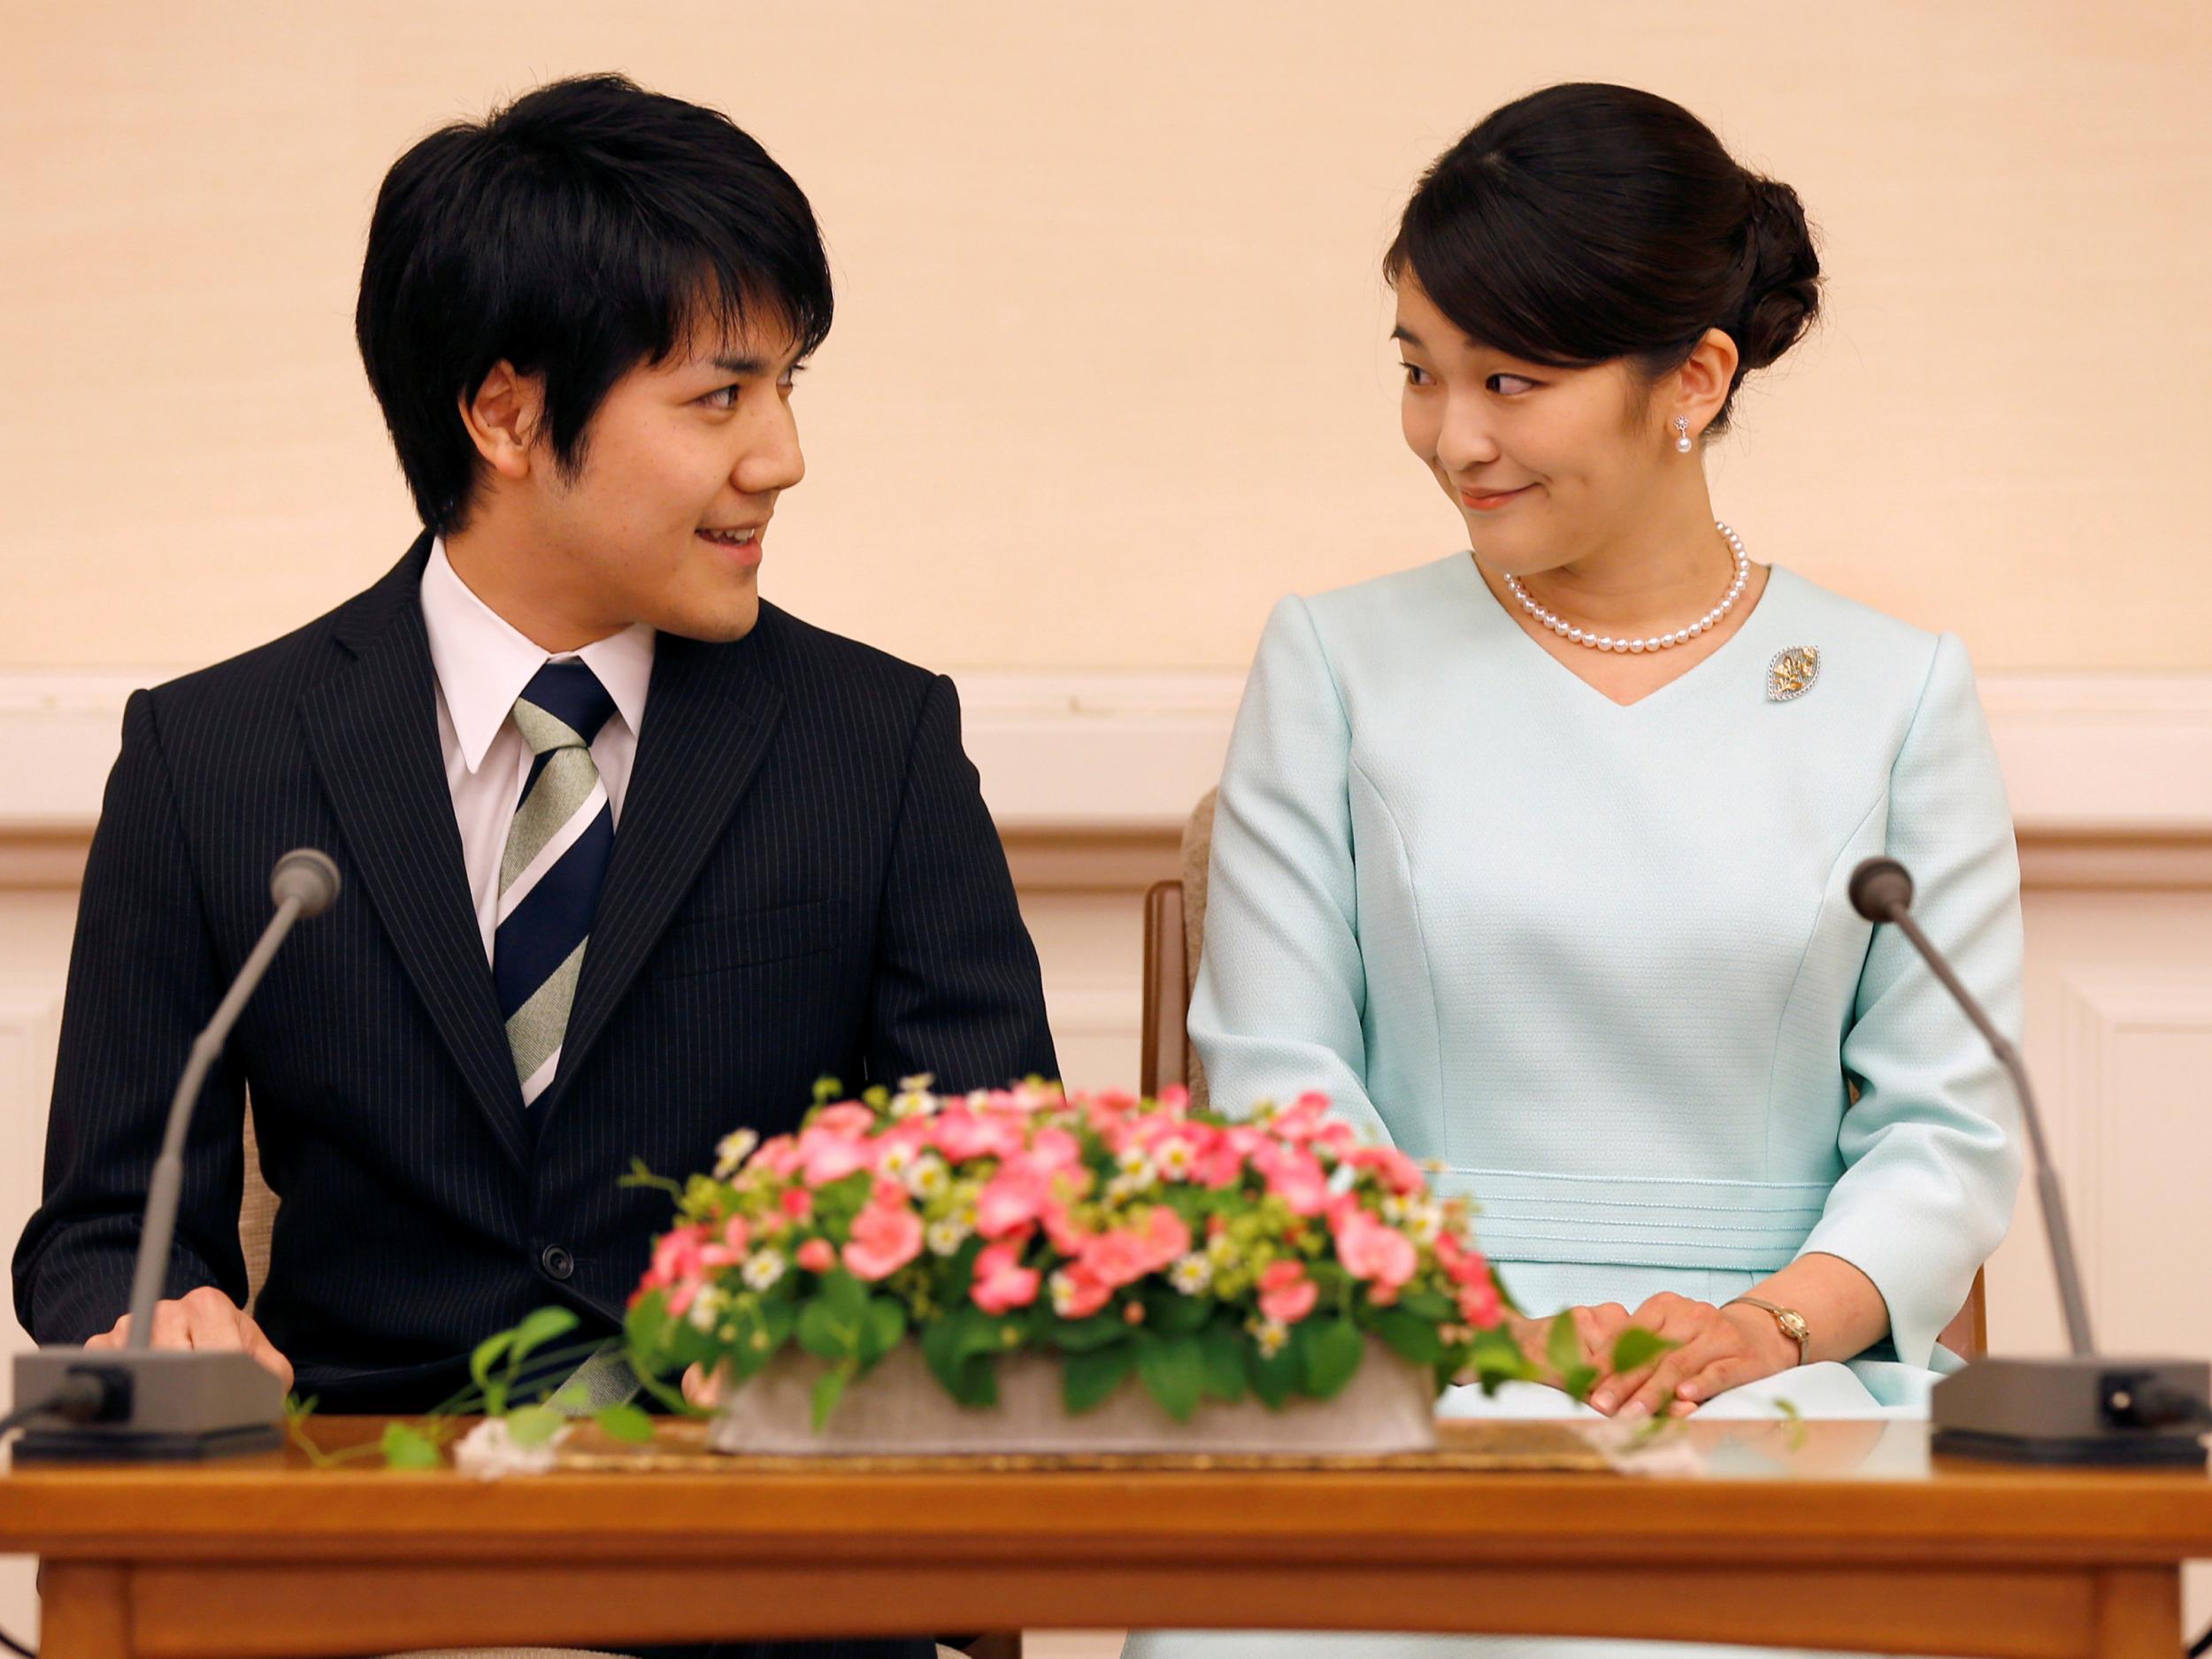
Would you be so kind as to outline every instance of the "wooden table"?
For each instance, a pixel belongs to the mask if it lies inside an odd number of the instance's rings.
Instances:
[[[741,1636],[1132,1625],[1336,1627],[1670,1638],[1936,1654],[2170,1659],[2179,1651],[2179,1562],[2212,1554],[2212,1481],[2196,1474],[2043,1471],[1928,1461],[1919,1425],[1713,1425],[1686,1431],[1709,1466],[1681,1475],[1469,1472],[1456,1470],[784,1471],[770,1473],[565,1472],[487,1483],[449,1474],[311,1468],[299,1452],[208,1467],[28,1468],[0,1476],[0,1550],[43,1556],[47,1659],[242,1659],[526,1641],[618,1645]],[[330,1420],[314,1429],[324,1448],[357,1441],[375,1426]]]

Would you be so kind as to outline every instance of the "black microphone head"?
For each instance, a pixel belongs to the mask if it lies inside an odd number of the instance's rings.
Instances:
[[[339,870],[330,856],[314,849],[299,849],[287,853],[278,861],[272,877],[271,890],[273,899],[280,907],[288,900],[298,900],[300,918],[318,917],[335,901],[342,886]]]
[[[1879,855],[1863,861],[1855,869],[1848,883],[1849,896],[1855,910],[1865,918],[1878,923],[1892,920],[1896,914],[1909,910],[1914,895],[1914,884],[1908,870],[1895,859]]]

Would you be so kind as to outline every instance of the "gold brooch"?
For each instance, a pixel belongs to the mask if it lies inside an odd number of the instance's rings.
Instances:
[[[1770,663],[1768,673],[1768,697],[1770,702],[1787,702],[1801,696],[1813,685],[1819,673],[1820,654],[1818,648],[1811,646],[1789,647],[1777,653]]]

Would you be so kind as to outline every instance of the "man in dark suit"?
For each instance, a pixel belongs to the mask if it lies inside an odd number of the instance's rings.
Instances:
[[[790,387],[832,317],[828,265],[805,196],[759,146],[720,115],[606,77],[560,83],[421,142],[392,168],[373,212],[357,318],[358,342],[427,531],[375,587],[286,638],[133,698],[84,883],[49,1135],[44,1198],[13,1263],[19,1315],[42,1342],[119,1341],[140,1216],[171,1087],[190,1043],[268,917],[270,867],[290,847],[326,849],[346,881],[339,904],[294,936],[238,1026],[196,1119],[157,1344],[249,1348],[328,1411],[427,1409],[459,1388],[472,1345],[549,1300],[574,1308],[589,1334],[615,1333],[667,1201],[616,1183],[634,1156],[668,1173],[705,1168],[727,1131],[792,1129],[825,1073],[855,1086],[926,1071],[956,1090],[1056,1071],[1035,956],[960,735],[951,682],[804,624],[757,597],[763,539],[780,495],[803,477]],[[248,1094],[266,1178],[281,1200],[265,1287],[249,1317],[237,1225]]]

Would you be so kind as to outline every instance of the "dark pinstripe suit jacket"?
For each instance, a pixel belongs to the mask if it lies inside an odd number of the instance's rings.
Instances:
[[[1056,1071],[1034,953],[960,735],[951,682],[763,606],[757,629],[733,645],[659,639],[643,732],[555,1084],[525,1113],[470,897],[436,732],[434,676],[418,595],[427,536],[376,587],[288,638],[133,698],[83,885],[48,1140],[44,1199],[14,1257],[16,1308],[40,1341],[73,1343],[109,1327],[127,1306],[139,1219],[168,1100],[191,1041],[270,915],[269,870],[289,847],[326,848],[346,880],[339,903],[295,933],[238,1026],[194,1123],[168,1294],[209,1284],[242,1300],[241,1114],[250,1089],[265,1173],[281,1202],[258,1319],[325,1409],[394,1412],[428,1408],[456,1392],[472,1345],[548,1301],[575,1307],[590,1333],[613,1331],[668,1209],[664,1194],[617,1187],[634,1156],[667,1174],[703,1168],[730,1128],[790,1129],[824,1073],[854,1086],[926,1070],[957,1089]]]

